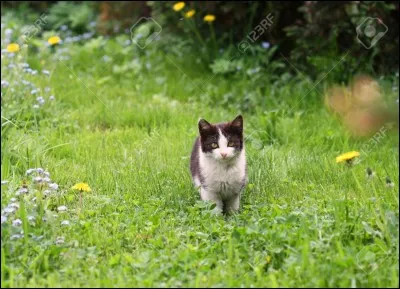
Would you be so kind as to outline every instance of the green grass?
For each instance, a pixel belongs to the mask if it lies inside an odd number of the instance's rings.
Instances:
[[[37,97],[17,85],[14,92],[2,88],[1,178],[10,182],[1,186],[2,210],[25,181],[31,192],[18,200],[21,208],[2,225],[1,280],[2,287],[189,287],[326,287],[398,287],[399,226],[398,169],[397,136],[388,131],[376,146],[365,146],[369,139],[354,139],[325,108],[318,90],[303,98],[312,84],[293,81],[279,88],[267,86],[264,99],[256,106],[241,106],[247,99],[235,97],[235,104],[248,109],[240,111],[231,105],[224,105],[223,95],[234,90],[249,94],[256,90],[251,79],[234,80],[213,75],[204,68],[193,69],[194,59],[168,56],[149,49],[149,55],[133,56],[137,61],[121,74],[112,69],[131,62],[132,51],[123,52],[114,40],[91,51],[89,43],[82,46],[76,44],[66,45],[71,59],[62,64],[45,47],[29,54],[28,61],[33,68],[51,70],[51,76],[30,76],[6,67],[9,61],[26,62],[24,51],[11,60],[5,57],[2,63],[2,79],[13,80],[28,79],[41,88],[50,87],[56,99],[37,109],[31,108]],[[209,206],[200,202],[198,192],[192,187],[189,170],[189,157],[194,139],[197,134],[197,121],[201,116],[212,122],[229,120],[240,112],[244,115],[249,183],[244,193],[240,214],[226,218],[212,216]],[[45,199],[42,191],[25,175],[26,169],[44,167],[59,186],[58,190]],[[335,163],[335,157],[345,151],[366,149],[361,162],[351,167]],[[69,189],[78,182],[88,182],[93,192],[83,194],[83,208],[79,204],[79,194]],[[112,51],[118,54],[112,63],[102,62],[101,56]],[[367,180],[364,173],[368,166],[377,174],[372,180]],[[386,175],[396,182],[394,188],[385,187]],[[16,218],[22,219],[22,227],[15,227],[10,224]],[[15,240],[10,238],[22,229],[25,237]],[[57,207],[63,205],[69,207],[66,213],[57,213]],[[66,238],[64,244],[54,244],[59,236]],[[200,83],[206,83],[204,92],[196,87]],[[61,226],[62,220],[70,220],[70,226]],[[36,216],[36,222],[28,222],[28,216]],[[152,68],[146,68],[146,61]]]

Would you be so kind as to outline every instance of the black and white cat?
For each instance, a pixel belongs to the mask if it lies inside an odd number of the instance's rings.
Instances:
[[[213,201],[216,203],[216,209],[218,213],[237,212],[239,209],[241,192],[247,182],[247,172],[244,143],[243,140],[243,119],[240,114],[233,121],[224,123],[212,124],[203,119],[199,119],[198,126],[200,135],[196,140],[192,151],[190,168],[193,181],[196,187],[200,187],[200,195],[202,200]]]

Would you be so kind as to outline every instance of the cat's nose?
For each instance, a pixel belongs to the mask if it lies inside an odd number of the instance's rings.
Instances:
[[[226,158],[227,154],[228,153],[222,153],[221,151],[220,155],[221,153],[222,158]]]

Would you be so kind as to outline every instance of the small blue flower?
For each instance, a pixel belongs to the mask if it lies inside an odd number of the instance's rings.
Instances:
[[[15,219],[12,223],[13,226],[21,226],[22,224],[22,220],[18,219]]]
[[[268,49],[270,47],[270,43],[268,42],[262,42],[262,44],[261,44],[264,49]]]
[[[62,25],[60,28],[61,31],[66,31],[68,28],[68,26],[66,25]]]
[[[42,183],[43,182],[43,178],[38,176],[38,177],[33,178],[33,181],[36,183]]]
[[[44,98],[41,96],[40,95],[37,99],[37,100],[40,105],[43,105],[45,102]]]
[[[1,80],[1,87],[7,88],[9,86],[9,82],[5,80]]]
[[[30,92],[32,95],[37,94],[38,90],[36,89],[32,89],[34,90],[30,90],[32,91]]]
[[[8,27],[5,31],[6,36],[11,36],[13,32],[13,30],[9,28]]]
[[[108,55],[104,55],[102,58],[103,61],[106,62],[110,62],[112,60]]]
[[[54,183],[50,183],[49,186],[49,188],[53,190],[57,190],[58,188],[58,184]]]
[[[90,38],[95,34],[91,32],[87,32],[82,35],[83,39],[88,39]]]

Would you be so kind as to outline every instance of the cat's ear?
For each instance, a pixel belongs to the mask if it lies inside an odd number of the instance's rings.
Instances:
[[[199,130],[200,132],[209,130],[211,128],[211,124],[205,120],[204,119],[200,119],[198,123]]]
[[[231,123],[231,127],[235,128],[241,131],[243,130],[243,119],[242,115],[238,115]]]

